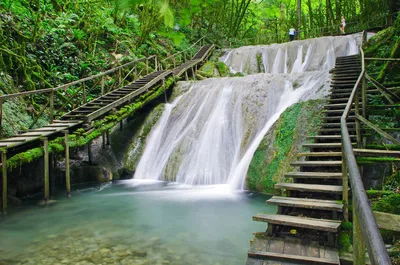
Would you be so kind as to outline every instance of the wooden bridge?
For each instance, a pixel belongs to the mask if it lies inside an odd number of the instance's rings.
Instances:
[[[148,74],[137,80],[107,93],[61,116],[58,120],[54,120],[48,125],[19,134],[12,137],[0,140],[3,182],[2,197],[3,199],[1,207],[2,211],[6,211],[7,207],[7,153],[15,154],[42,145],[44,149],[44,178],[45,182],[44,193],[45,200],[49,199],[49,150],[48,141],[63,134],[65,135],[66,177],[68,195],[70,191],[69,154],[68,134],[82,127],[87,132],[93,129],[93,121],[97,120],[104,117],[112,111],[119,109],[126,105],[131,103],[142,95],[160,86],[165,89],[165,81],[169,78],[173,78],[174,82],[185,76],[187,80],[190,73],[194,77],[197,69],[211,54],[215,47],[214,45],[205,45],[200,48],[196,54],[192,58],[181,65],[176,67],[171,70],[162,70],[163,66],[155,61],[155,72]],[[16,97],[32,94],[51,93],[50,99],[54,96],[55,89],[47,89],[0,96],[0,107],[5,100]],[[102,82],[102,91],[104,88],[104,82]],[[72,83],[78,83],[83,81],[81,80]],[[64,85],[58,88],[65,88]],[[51,100],[52,104],[54,104],[54,100]],[[174,67],[175,65],[175,56],[174,58]],[[83,80],[88,80],[91,78],[87,78]]]
[[[317,136],[307,137],[313,142],[302,145],[311,151],[298,154],[300,160],[292,163],[292,167],[298,167],[299,171],[289,172],[284,176],[287,180],[274,186],[286,192],[286,196],[274,196],[266,202],[277,206],[278,210],[277,214],[256,214],[252,220],[268,223],[267,231],[256,233],[248,253],[247,265],[337,264],[341,264],[338,248],[338,236],[343,221],[353,221],[353,264],[362,265],[366,264],[365,248],[367,248],[371,264],[391,264],[390,260],[369,204],[355,158],[355,153],[359,156],[383,156],[400,157],[400,151],[393,151],[365,149],[367,132],[373,131],[395,144],[399,144],[399,141],[367,120],[366,116],[367,93],[374,92],[382,93],[390,104],[400,100],[395,94],[365,74],[364,61],[377,58],[365,58],[362,50],[360,55],[337,57],[331,85],[332,89],[328,105],[325,106],[325,121]],[[367,79],[369,79],[376,89],[367,89]],[[352,201],[352,215],[349,216],[349,201]],[[351,185],[352,196],[349,196],[349,181]]]

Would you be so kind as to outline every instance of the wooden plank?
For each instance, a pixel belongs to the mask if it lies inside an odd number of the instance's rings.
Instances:
[[[283,253],[284,252],[284,248],[285,242],[283,239],[270,237],[269,240],[269,252],[279,253]]]
[[[271,224],[290,226],[304,228],[309,229],[313,229],[321,231],[333,232],[336,233],[342,222],[331,220],[321,219],[309,218],[293,216],[282,215],[272,214],[258,214],[252,217],[254,221],[273,223]]]
[[[267,204],[273,204],[281,206],[292,207],[304,208],[309,209],[325,210],[332,211],[337,211],[341,212],[343,209],[343,204],[335,201],[325,200],[310,199],[300,198],[296,198],[276,196],[271,197],[268,201],[267,199]]]
[[[294,166],[306,166],[304,167],[310,166],[327,167],[331,167],[340,166],[342,165],[342,161],[299,161],[295,162],[292,162],[291,165]]]
[[[379,228],[384,229],[391,231],[393,231],[400,232],[400,215],[398,215],[387,213],[375,211],[373,211],[373,212],[375,219],[376,222]]]
[[[295,156],[300,157],[304,156],[309,157],[337,157],[342,156],[342,153],[340,152],[307,152],[303,153],[299,153]]]
[[[353,149],[354,153],[361,154],[359,155],[366,156],[387,156],[400,157],[400,151],[381,150],[373,149]]]
[[[285,173],[285,177],[302,178],[314,178],[333,179],[341,179],[342,177],[342,173],[332,172],[290,172],[286,174]]]
[[[251,250],[248,252],[248,256],[253,258],[268,259],[274,259],[290,261],[295,262],[301,262],[301,264],[322,264],[337,265],[340,264],[334,261],[325,259],[309,257],[301,256],[298,255],[280,254],[269,252],[263,252],[251,251]]]
[[[341,194],[343,190],[341,186],[329,185],[311,184],[291,183],[279,183],[275,185],[275,188],[292,190],[296,190],[306,192],[313,192],[328,193],[332,193]]]

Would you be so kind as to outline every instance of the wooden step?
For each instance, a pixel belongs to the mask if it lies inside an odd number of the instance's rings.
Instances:
[[[296,178],[304,179],[302,178],[321,179],[342,179],[342,173],[334,172],[290,172],[286,174],[285,173],[285,178]]]
[[[299,191],[304,192],[327,193],[338,194],[341,194],[343,190],[343,186],[331,185],[312,184],[292,183],[277,183],[279,184],[275,184],[275,188],[282,189]]]
[[[341,225],[341,221],[325,220],[326,219],[306,218],[302,217],[292,216],[273,214],[258,214],[253,217],[253,221],[266,222],[273,224],[288,226],[297,227],[316,230],[336,233]]]
[[[248,256],[249,258],[273,260],[277,260],[280,262],[278,263],[274,263],[267,262],[269,263],[262,263],[265,264],[281,264],[280,260],[281,262],[287,262],[287,264],[299,264],[297,263],[306,264],[319,264],[336,265],[340,264],[339,261],[332,260],[328,259],[312,257],[308,256],[303,256],[287,254],[271,252],[253,250],[249,250],[248,252]]]
[[[308,143],[306,144],[301,145],[306,148],[341,148],[341,143]],[[353,143],[353,147],[355,144],[356,143]]]
[[[331,211],[335,211],[342,212],[343,208],[343,204],[340,202],[325,200],[310,199],[302,198],[284,197],[278,196],[274,196],[265,202],[267,202],[267,204],[270,204],[287,207],[293,207],[300,208],[313,209]]]
[[[342,116],[326,116],[321,119],[328,120],[340,120]],[[347,120],[354,120],[355,118],[355,116],[348,116]]]
[[[340,128],[341,124],[337,122],[336,123],[332,122],[328,122],[330,123],[324,123],[322,126],[322,127],[327,128]],[[353,127],[355,126],[355,122],[347,122],[347,126],[349,127]]]
[[[342,152],[305,152],[303,153],[299,153],[295,156],[300,157],[333,157],[340,157],[342,156]]]
[[[291,166],[312,167],[341,167],[342,165],[342,161],[299,161],[295,162],[293,162],[292,161]]]
[[[338,139],[340,140],[341,139],[341,135],[317,135],[315,136],[307,136],[308,139],[327,139],[331,140]],[[356,135],[350,135],[350,138],[356,138]]]

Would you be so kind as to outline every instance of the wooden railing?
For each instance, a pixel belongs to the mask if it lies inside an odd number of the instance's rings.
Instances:
[[[170,69],[171,65],[174,69],[177,66],[178,62],[186,62],[188,58],[192,58],[196,51],[196,48],[200,48],[201,46],[205,45],[205,42],[206,36],[203,36],[194,43],[189,47],[184,50],[178,52],[167,57],[160,62],[162,62],[161,67],[167,66],[166,67],[166,69]]]
[[[345,206],[345,219],[348,220],[348,181],[351,185],[352,201],[353,239],[353,260],[355,265],[362,265],[366,264],[365,246],[368,252],[370,261],[372,265],[389,265],[391,262],[389,257],[379,229],[375,221],[364,187],[353,149],[346,121],[354,103],[354,109],[356,116],[356,124],[357,146],[365,145],[365,136],[362,140],[360,121],[365,123],[366,111],[366,97],[367,89],[364,54],[362,47],[360,48],[361,56],[361,72],[350,96],[343,114],[340,121],[341,125],[342,153],[343,192],[343,199]],[[366,38],[365,30],[363,33],[363,42]],[[362,104],[360,104],[360,92]],[[360,116],[360,107],[362,114]],[[367,126],[371,125],[366,123]]]

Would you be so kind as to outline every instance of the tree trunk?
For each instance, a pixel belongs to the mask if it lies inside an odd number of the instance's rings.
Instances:
[[[301,27],[301,0],[297,0],[297,17],[298,23],[297,28],[298,34],[298,38],[300,41]]]
[[[312,9],[311,0],[308,0],[307,5],[308,5],[309,13],[309,30],[310,28],[309,36],[314,36],[312,35],[313,25],[313,16]]]

